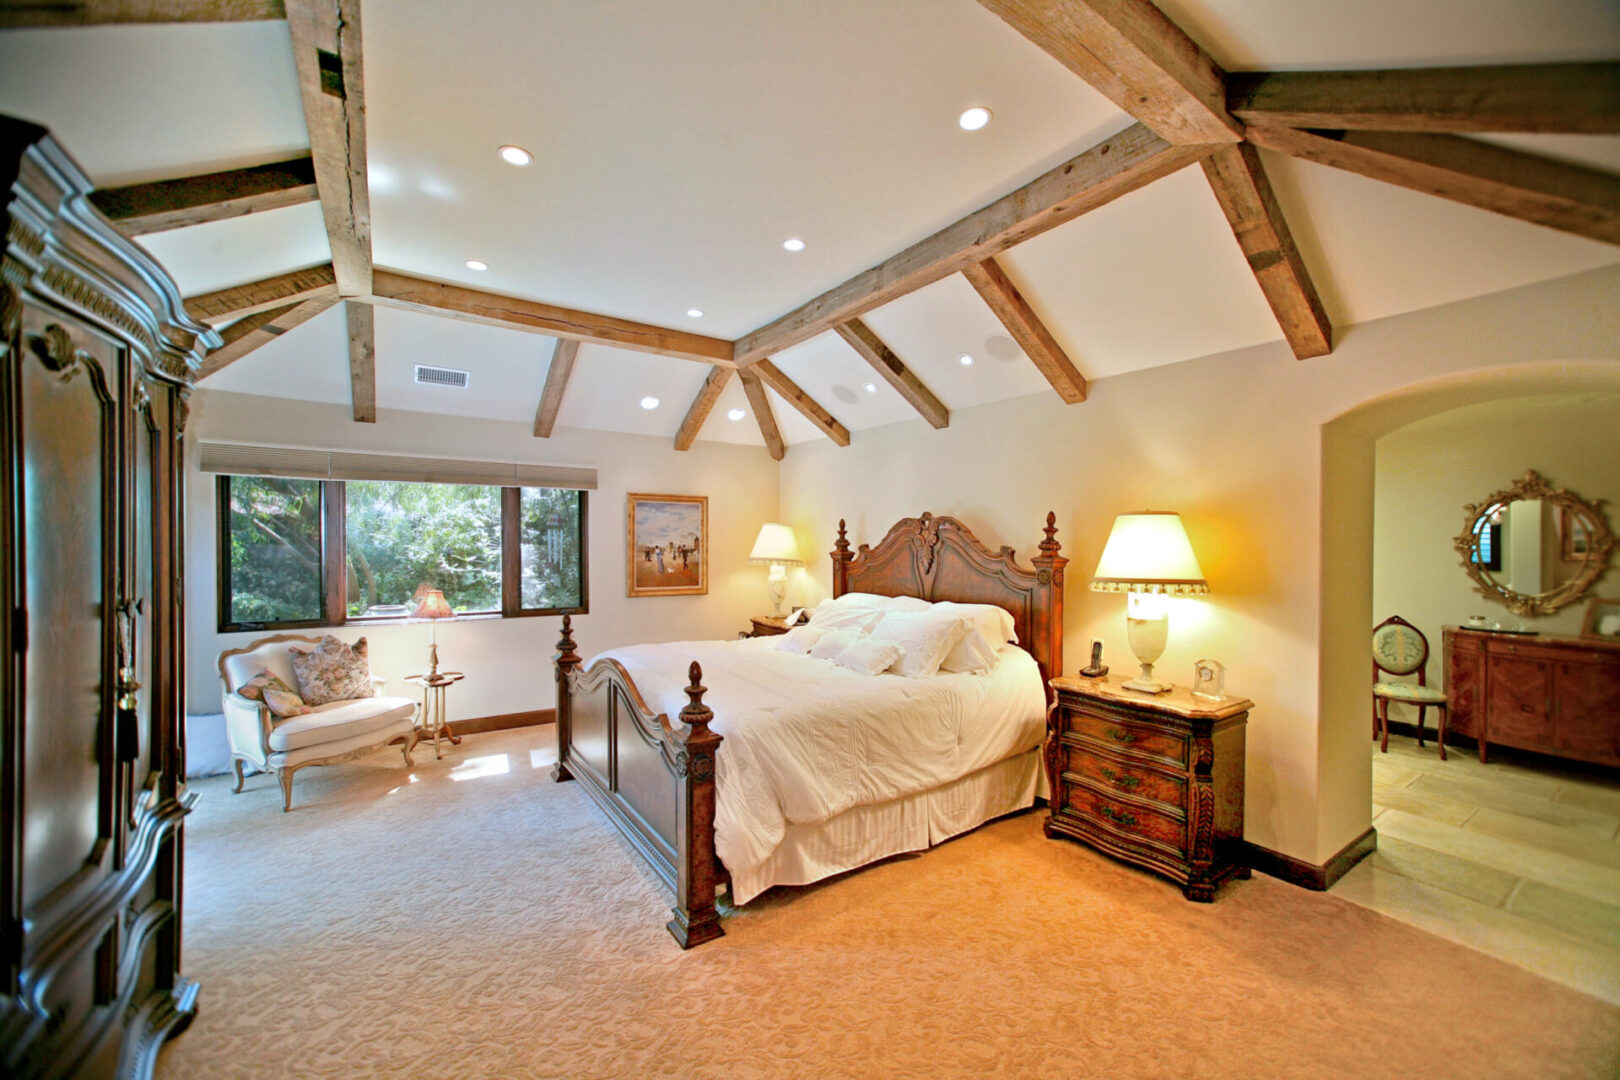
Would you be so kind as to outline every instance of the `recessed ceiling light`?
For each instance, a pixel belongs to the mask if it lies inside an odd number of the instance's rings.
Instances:
[[[983,128],[991,121],[992,113],[987,107],[975,106],[967,109],[960,114],[958,121],[959,126],[965,131],[975,131]]]
[[[498,152],[501,158],[508,163],[517,166],[526,166],[532,163],[533,155],[523,148],[513,145],[504,145],[499,148]]]
[[[686,313],[690,318],[699,318],[703,317],[703,310],[695,308],[689,308]]]
[[[657,396],[648,395],[640,399],[640,406],[645,410],[652,410],[657,408],[660,404],[660,400]]]
[[[971,366],[974,361],[973,355],[964,353],[959,355],[958,359],[960,364],[964,366]]]
[[[726,413],[728,420],[733,421],[740,421],[747,415],[745,410],[739,407],[731,409]]]
[[[805,249],[805,242],[801,239],[795,237],[785,240],[782,245],[784,249],[790,252],[799,252]]]
[[[876,383],[871,382],[864,383],[864,389],[869,393],[875,393],[877,389]]]
[[[489,269],[488,264],[480,260],[466,260],[466,265],[468,269],[476,271],[485,271]]]

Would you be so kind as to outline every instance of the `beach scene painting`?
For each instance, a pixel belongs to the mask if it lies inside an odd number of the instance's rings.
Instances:
[[[627,597],[707,594],[707,496],[630,494],[627,499]]]

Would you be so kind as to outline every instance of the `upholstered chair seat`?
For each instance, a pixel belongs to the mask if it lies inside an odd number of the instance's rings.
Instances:
[[[1408,703],[1437,704],[1445,704],[1446,696],[1443,690],[1436,688],[1397,682],[1379,682],[1374,685],[1374,695]]]
[[[311,650],[322,639],[298,635],[276,635],[221,654],[218,665],[224,688],[224,711],[238,793],[244,786],[244,764],[277,776],[283,792],[284,811],[290,810],[293,774],[301,767],[352,760],[394,744],[400,744],[406,767],[414,764],[411,753],[420,735],[415,724],[417,702],[412,698],[383,696],[358,697],[315,705],[300,715],[277,717],[265,701],[244,696],[238,691],[265,670],[290,688],[298,685],[289,649]],[[370,681],[375,690],[384,686],[387,680],[373,676]]]

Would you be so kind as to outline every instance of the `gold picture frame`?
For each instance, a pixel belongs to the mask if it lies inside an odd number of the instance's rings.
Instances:
[[[707,496],[631,493],[627,495],[626,526],[626,596],[633,597],[700,595],[708,593],[707,555],[708,551]]]

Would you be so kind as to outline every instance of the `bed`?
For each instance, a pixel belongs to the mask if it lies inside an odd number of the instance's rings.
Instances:
[[[834,599],[856,594],[993,605],[1010,613],[1017,640],[988,673],[915,679],[830,673],[824,661],[769,650],[770,638],[731,642],[685,642],[611,650],[586,667],[566,615],[556,653],[558,759],[553,778],[578,782],[676,895],[668,930],[685,949],[722,936],[715,894],[725,884],[738,905],[774,884],[803,884],[899,853],[921,849],[1031,804],[1040,773],[1051,677],[1061,673],[1063,559],[1050,513],[1032,567],[1020,567],[1010,546],[990,551],[956,518],[926,514],[897,522],[878,545],[852,551],[843,520],[831,555]],[[799,757],[818,774],[815,789],[772,788],[767,778]],[[879,681],[907,700],[904,723],[865,720],[880,716]]]

